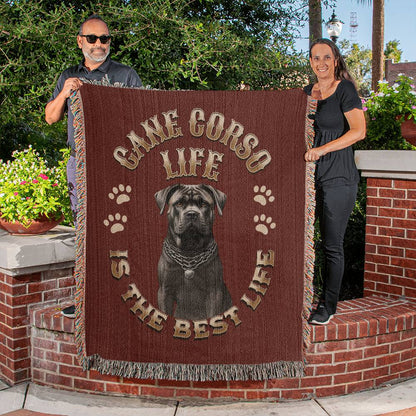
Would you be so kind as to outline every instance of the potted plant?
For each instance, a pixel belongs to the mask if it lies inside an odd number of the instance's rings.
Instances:
[[[63,156],[57,166],[50,166],[44,158],[30,146],[27,150],[13,152],[14,160],[5,162],[0,159],[0,225],[11,233],[22,234],[42,233],[52,228],[60,222],[70,213],[68,193],[66,179],[66,163],[69,157],[69,150],[62,150]]]
[[[379,92],[372,92],[370,97],[365,104],[365,108],[368,113],[370,123],[379,119],[385,120],[384,124],[390,120],[400,125],[402,136],[413,145],[416,145],[416,90],[413,78],[399,74],[397,81],[391,86],[385,81],[379,82]]]

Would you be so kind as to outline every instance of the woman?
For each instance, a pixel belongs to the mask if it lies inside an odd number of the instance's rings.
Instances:
[[[309,56],[311,66],[318,82],[304,87],[305,92],[318,102],[314,121],[315,138],[313,147],[306,152],[304,157],[306,162],[316,162],[315,180],[316,192],[316,216],[319,220],[325,257],[325,269],[323,293],[317,309],[311,314],[310,323],[323,325],[328,323],[336,311],[339,294],[344,271],[344,261],[343,242],[348,220],[355,203],[359,179],[359,175],[354,160],[352,145],[358,141],[364,139],[366,133],[365,120],[361,102],[352,79],[338,48],[333,42],[327,39],[319,39],[311,45]]]

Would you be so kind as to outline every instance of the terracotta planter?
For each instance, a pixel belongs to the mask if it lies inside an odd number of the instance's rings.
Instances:
[[[20,222],[9,222],[1,218],[0,219],[0,227],[4,229],[13,235],[32,235],[41,234],[45,233],[53,228],[59,224],[63,220],[63,216],[60,217],[59,220],[52,219],[42,215],[37,220],[33,220],[31,224],[27,227],[23,226]]]
[[[403,137],[404,138],[410,143],[414,146],[416,146],[416,124],[413,119],[405,119],[401,124],[401,133]]]

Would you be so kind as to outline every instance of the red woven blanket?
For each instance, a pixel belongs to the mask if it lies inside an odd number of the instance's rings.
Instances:
[[[311,221],[306,221],[309,207],[307,172],[303,156],[305,149],[305,119],[307,99],[302,90],[276,91],[162,91],[120,88],[84,84],[73,100],[72,107],[76,117],[77,172],[80,213],[78,217],[76,275],[78,287],[76,329],[81,361],[85,369],[94,368],[104,373],[137,378],[164,378],[182,380],[257,379],[302,375],[305,297],[309,289],[310,267],[304,251],[310,242]]]

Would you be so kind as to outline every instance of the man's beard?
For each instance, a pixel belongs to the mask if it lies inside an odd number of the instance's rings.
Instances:
[[[87,51],[83,51],[85,57],[89,59],[91,61],[98,63],[103,62],[106,60],[110,53],[110,48],[108,48],[107,53],[101,56],[98,56],[98,57],[91,54]]]

